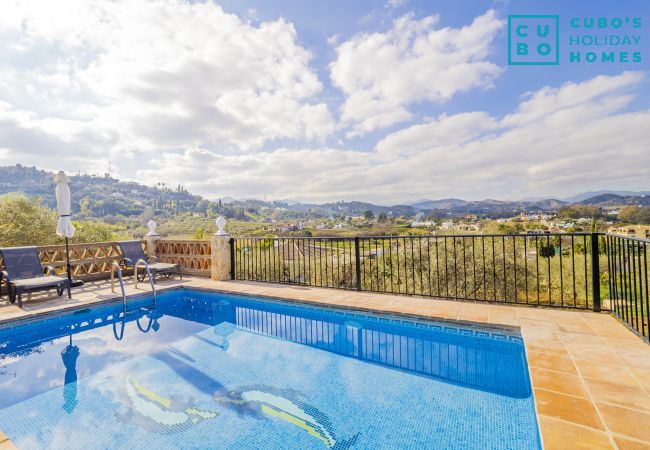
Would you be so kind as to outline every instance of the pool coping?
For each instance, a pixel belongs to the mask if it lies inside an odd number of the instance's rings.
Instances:
[[[370,308],[334,305],[326,302],[315,302],[307,300],[293,299],[277,296],[271,296],[218,289],[192,286],[181,285],[167,287],[160,291],[166,292],[189,290],[210,293],[218,293],[260,300],[273,300],[274,302],[317,307],[329,310],[334,310],[367,313],[380,317],[398,317],[420,321],[446,323],[451,325],[455,324],[467,327],[477,327],[483,329],[516,333],[523,339],[521,332],[521,327],[504,324],[491,324],[474,321],[451,319],[447,318],[378,310]],[[77,304],[58,309],[39,312],[35,312],[24,317],[0,319],[0,329],[13,326],[17,326],[59,317],[68,313],[119,304],[122,300],[118,297],[100,300],[89,304]],[[135,300],[150,297],[152,292],[145,292],[127,296],[130,300]]]

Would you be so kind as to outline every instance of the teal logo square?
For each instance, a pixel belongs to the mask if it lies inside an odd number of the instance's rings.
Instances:
[[[559,16],[555,15],[508,15],[508,65],[559,65]]]

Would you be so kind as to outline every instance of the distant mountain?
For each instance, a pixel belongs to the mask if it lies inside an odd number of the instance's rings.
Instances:
[[[220,201],[224,204],[230,204],[236,201],[233,197],[227,196],[216,199],[215,200],[215,201],[222,200]]]
[[[356,216],[363,215],[366,211],[370,211],[376,215],[383,213],[388,215],[391,214],[395,216],[413,216],[419,212],[418,208],[408,205],[381,206],[365,202],[355,201],[342,201],[320,204],[308,204],[304,203],[289,205],[292,209],[315,213],[325,216]]]
[[[539,196],[535,196],[531,197],[527,197],[520,200],[520,201],[525,202],[534,202],[543,201],[548,199],[547,197]]]
[[[580,193],[562,200],[568,203],[578,203],[591,198],[606,194],[612,194],[625,197],[630,196],[639,196],[650,195],[650,191],[627,191],[605,190],[598,191],[593,191]]]
[[[446,199],[432,200],[428,199],[418,200],[417,202],[409,204],[412,206],[419,209],[447,209],[466,204],[467,202],[463,200],[459,199],[451,198]]]
[[[603,193],[578,202],[585,205],[591,205],[603,207],[612,206],[635,205],[650,206],[650,195],[623,195],[611,193]]]
[[[567,204],[567,202],[561,200],[555,199],[540,199],[535,201],[529,202],[532,204],[541,209],[546,210],[556,210],[563,206]]]

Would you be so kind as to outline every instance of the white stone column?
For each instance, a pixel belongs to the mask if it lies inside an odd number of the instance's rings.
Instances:
[[[230,237],[223,229],[226,223],[224,217],[220,217],[215,221],[218,229],[211,239],[211,279],[216,281],[231,280],[231,262]]]
[[[160,235],[156,231],[157,224],[154,220],[150,220],[147,224],[149,231],[145,236],[146,246],[146,253],[148,257],[156,256],[156,241],[160,239]]]

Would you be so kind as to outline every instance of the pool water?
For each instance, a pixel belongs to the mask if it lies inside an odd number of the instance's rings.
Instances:
[[[517,331],[448,322],[421,321],[389,316],[368,314],[189,289],[178,289],[159,294],[157,298],[135,298],[129,302],[130,313],[124,317],[121,304],[88,309],[19,325],[0,327],[0,429],[20,448],[200,448],[267,449],[447,449],[541,449],[523,342]]]

